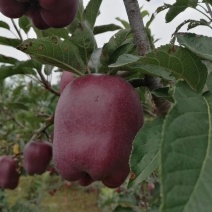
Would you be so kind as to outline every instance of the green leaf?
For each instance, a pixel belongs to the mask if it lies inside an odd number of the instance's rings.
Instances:
[[[207,70],[206,66],[202,63],[201,59],[193,53],[186,49],[182,47],[175,46],[174,49],[171,45],[168,45],[157,48],[150,53],[143,57],[142,57],[137,61],[133,63],[126,64],[124,60],[126,56],[122,56],[118,59],[116,63],[109,65],[110,68],[121,67],[125,70],[132,71],[137,71],[141,72],[145,74],[149,74],[161,77],[167,80],[173,80],[174,78],[179,79],[184,79],[195,91],[201,92],[206,82],[207,76]]]
[[[78,49],[73,43],[68,40],[63,40],[63,41],[56,37],[49,37],[45,38],[35,39],[30,39],[26,40],[20,45],[19,45],[18,49],[28,54],[34,59],[44,64],[48,64],[56,66],[64,70],[70,70],[77,75],[82,75],[82,74],[85,70],[85,66],[81,57]]]
[[[3,55],[0,55],[0,63],[16,64],[14,63],[18,62],[18,60],[12,57],[7,56]]]
[[[94,32],[93,30],[94,35],[100,34],[103,33],[110,31],[113,31],[118,30],[123,28],[119,26],[114,24],[106,24],[108,25],[95,26],[94,28]]]
[[[42,68],[42,64],[39,62],[35,60],[30,59],[32,60],[20,61],[16,62],[15,67],[15,68],[19,69],[17,68],[34,68],[38,70],[41,70]]]
[[[191,7],[195,8],[197,6],[198,0],[177,0],[176,3],[173,4],[168,11],[165,18],[166,18],[166,22],[170,22],[171,21],[179,14],[185,10],[189,7]]]
[[[208,76],[207,83],[207,87],[210,92],[212,92],[212,72],[210,72],[210,74]]]
[[[28,111],[29,110],[28,105],[27,107],[24,103],[16,102],[12,102],[14,103],[9,103],[5,104],[6,107],[11,110],[18,110],[16,109]]]
[[[0,21],[0,28],[2,28],[10,30],[10,26],[5,22],[4,21]]]
[[[175,104],[170,111],[165,120],[162,134],[161,157],[161,195],[162,197],[161,212],[198,212],[202,211],[207,212],[212,212],[212,190],[210,189],[212,186],[212,135],[212,95],[210,92],[203,96],[191,90],[185,82],[179,82],[176,87],[174,94]]]
[[[29,31],[31,27],[31,23],[28,17],[27,16],[23,16],[19,18],[18,21],[20,28],[27,34]]]
[[[120,29],[115,35],[110,38],[109,42],[104,45],[103,48],[101,58],[101,63],[107,65],[109,65],[110,64],[109,59],[111,55],[112,55],[115,50],[125,43],[129,36],[131,32],[131,29]]]
[[[118,17],[115,19],[118,20],[120,23],[121,21],[121,24],[126,28],[124,29],[129,29],[130,28],[130,24],[126,21]]]
[[[174,102],[172,95],[170,93],[169,87],[162,87],[164,88],[159,88],[152,91],[150,92],[157,97],[165,99],[171,102]]]
[[[88,22],[91,29],[93,29],[98,15],[99,15],[99,11],[102,1],[103,0],[90,0],[87,5],[84,12],[84,19]]]
[[[141,130],[137,134],[133,143],[133,148],[130,159],[130,163],[131,171],[135,174],[135,178],[130,180],[128,184],[128,187],[136,186],[143,181],[152,174],[152,172],[156,170],[158,168],[159,164],[159,154],[161,135],[163,120],[161,119],[155,119],[155,120],[147,122]]]
[[[135,49],[135,45],[133,44],[133,40],[132,42],[127,43],[129,42],[127,42],[120,46],[116,49],[113,52],[109,57],[109,63],[112,63],[116,62],[116,61],[119,57],[120,56],[124,54],[126,54],[133,53],[133,52]]]
[[[117,59],[116,63],[110,65],[109,67],[116,68],[116,67],[120,67],[131,64],[132,63],[134,63],[138,61],[141,57],[139,56],[128,54],[124,54],[122,55]]]
[[[5,79],[6,78],[14,75],[21,74],[25,75],[27,74],[36,75],[36,73],[33,69],[29,68],[23,68],[11,66],[1,66],[0,69],[0,81]]]
[[[141,12],[142,18],[146,18],[144,17],[149,16],[149,12],[146,10],[145,10]]]
[[[192,52],[204,59],[212,61],[212,37],[202,36],[204,35],[198,35],[191,33],[177,33],[176,36],[179,43],[187,48]]]
[[[87,25],[88,24],[81,23],[77,29],[74,32],[71,38],[71,42],[76,46],[78,47],[80,54],[80,55],[83,60],[85,64],[87,64],[89,60],[92,53],[97,46],[95,38],[93,32]]]
[[[21,44],[22,41],[20,39],[16,39],[4,37],[0,36],[0,44],[3,45],[11,46],[16,48],[17,46]]]
[[[46,30],[42,30],[42,36],[44,37],[48,37],[57,36],[61,38],[68,39],[69,39],[69,31],[65,28],[56,29],[54,28],[50,28]]]

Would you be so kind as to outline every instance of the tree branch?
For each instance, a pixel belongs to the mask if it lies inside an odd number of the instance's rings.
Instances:
[[[42,82],[45,89],[49,90],[49,91],[57,96],[60,96],[60,93],[53,89],[50,84],[45,78],[41,70],[38,70],[38,73],[40,77]]]
[[[139,5],[137,0],[123,0],[131,27],[134,40],[134,43],[140,56],[143,56],[152,50],[150,48],[150,43],[146,32],[142,16],[141,15]],[[153,100],[155,104],[156,108],[156,111],[155,111],[157,115],[163,115],[167,113],[169,108],[170,108],[170,104],[167,100],[161,99],[153,95]],[[145,83],[144,83],[149,89],[151,91],[158,88],[163,87],[160,81],[160,79],[146,74],[144,79]]]
[[[144,56],[146,53],[150,52],[150,43],[148,39],[144,24],[143,19],[141,15],[139,5],[137,0],[123,0],[125,5],[125,6],[129,21],[131,27],[135,45],[139,54],[139,55]]]

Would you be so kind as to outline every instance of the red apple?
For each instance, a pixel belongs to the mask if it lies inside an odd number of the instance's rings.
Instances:
[[[15,160],[10,156],[0,156],[0,187],[4,189],[15,189],[17,186],[19,182],[19,174],[16,169],[17,168],[16,165],[17,165]]]
[[[135,136],[143,124],[143,112],[140,100],[137,93],[130,83],[119,77],[115,76],[96,74],[76,78],[73,82],[68,84],[60,96],[55,112],[54,129],[53,154],[54,162],[57,170],[62,177],[69,181],[74,181],[78,180],[81,185],[86,186],[95,181],[102,181],[107,187],[114,188],[118,187],[124,182],[128,175],[130,170],[129,165],[129,159],[132,148],[132,143]]]
[[[29,175],[39,174],[39,175],[45,172],[52,158],[52,144],[46,141],[31,141],[27,143],[24,149],[23,156],[24,167]]]

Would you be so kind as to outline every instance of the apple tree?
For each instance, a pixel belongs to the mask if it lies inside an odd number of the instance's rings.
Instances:
[[[121,25],[110,24],[99,26],[95,24],[99,13],[102,0],[90,0],[85,9],[82,0],[49,1],[12,0],[8,1],[0,0],[0,12],[10,18],[19,18],[15,21],[11,19],[17,38],[7,38],[0,35],[0,44],[15,48],[29,56],[28,60],[20,61],[14,57],[0,55],[0,76],[1,86],[0,107],[1,113],[0,128],[1,155],[12,155],[17,164],[17,170],[20,175],[24,172],[23,164],[26,163],[23,153],[27,143],[36,141],[53,142],[53,160],[59,173],[67,180],[79,181],[81,185],[87,186],[95,181],[102,181],[107,187],[116,188],[119,194],[123,183],[129,190],[124,193],[141,188],[142,192],[139,204],[119,204],[114,206],[113,211],[159,211],[163,212],[200,211],[210,212],[212,208],[212,179],[211,167],[212,147],[212,75],[211,71],[212,51],[212,38],[188,31],[201,26],[212,29],[212,0],[178,0],[174,3],[161,5],[144,25],[143,19],[148,13],[140,8],[137,0],[123,0],[129,22],[118,18]],[[155,46],[156,40],[151,32],[150,26],[159,13],[166,13],[166,22],[171,22],[189,8],[199,11],[202,15],[201,20],[189,19],[177,26],[168,44],[159,47]],[[95,35],[110,31],[117,31],[102,48],[98,48]],[[63,72],[59,87],[50,83],[52,73]],[[8,23],[0,21],[0,27],[8,30],[12,30]],[[7,188],[4,183],[5,178],[3,173],[0,177],[0,187]],[[26,38],[30,30],[34,31],[36,38]],[[181,32],[182,26],[187,26],[187,32]],[[0,171],[4,168],[0,161]]]

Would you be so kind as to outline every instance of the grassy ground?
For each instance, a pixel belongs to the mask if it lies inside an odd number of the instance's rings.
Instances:
[[[45,175],[34,177],[21,177],[19,185],[14,191],[6,190],[6,195],[8,204],[11,212],[67,212],[100,212],[101,210],[97,205],[98,194],[98,190],[93,187],[85,189],[79,186],[75,183],[70,184],[63,181],[57,176],[49,176],[49,174],[43,174]]]

